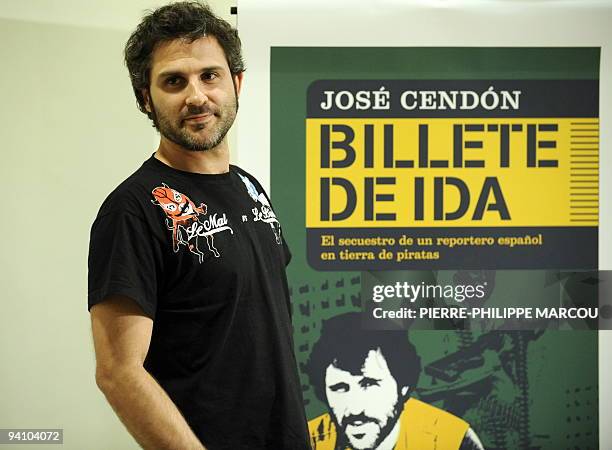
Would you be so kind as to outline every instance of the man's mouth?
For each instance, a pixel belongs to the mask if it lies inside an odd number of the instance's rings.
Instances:
[[[343,422],[343,426],[345,427],[350,425],[355,426],[360,426],[369,423],[379,424],[377,419],[367,416],[364,414],[358,414],[356,415],[347,416]]]
[[[189,116],[184,119],[184,121],[201,122],[202,122],[209,118],[213,114],[209,113],[204,113],[206,114],[201,114]]]

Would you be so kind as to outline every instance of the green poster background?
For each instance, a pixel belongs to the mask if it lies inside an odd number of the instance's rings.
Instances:
[[[314,343],[319,339],[322,320],[361,308],[361,281],[366,274],[358,272],[320,272],[309,268],[306,259],[305,203],[308,199],[305,189],[305,132],[307,87],[314,81],[321,79],[484,79],[597,80],[599,72],[599,48],[395,48],[274,47],[271,56],[271,189],[274,206],[293,254],[288,270],[293,307],[294,340],[308,419],[327,411],[326,405],[317,399],[304,369]],[[409,335],[421,358],[424,369],[415,396],[467,419],[488,449],[536,448],[547,449],[574,448],[598,448],[598,377],[596,332],[547,330],[542,332],[411,331]],[[528,271],[461,271],[459,266],[457,271],[409,271],[387,273],[388,278],[417,282],[464,278],[493,280],[499,294],[523,285],[546,284],[551,273]],[[519,290],[515,295],[530,295]],[[448,374],[441,378],[431,373]]]

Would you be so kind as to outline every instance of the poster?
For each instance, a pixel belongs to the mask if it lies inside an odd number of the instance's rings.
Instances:
[[[450,413],[468,423],[486,448],[558,448],[559,444],[595,449],[598,439],[596,332],[563,332],[549,329],[493,331],[469,329],[385,331],[382,335],[394,344],[357,343],[381,335],[367,331],[361,318],[372,295],[363,285],[405,283],[447,287],[460,284],[487,285],[485,303],[515,302],[514,294],[530,305],[557,301],[565,282],[553,277],[560,269],[597,269],[599,107],[598,102],[599,48],[406,48],[272,47],[271,52],[271,190],[275,207],[283,217],[283,231],[295,241],[290,276],[292,293],[297,354],[315,449],[342,442],[348,448],[377,448],[383,438],[396,440],[396,448],[411,448],[423,434],[449,438],[444,448],[454,448],[458,425],[450,423],[433,430],[426,422],[419,431],[414,419],[428,414],[418,409],[410,413],[414,400]],[[422,366],[408,397],[399,396],[386,402],[367,397],[370,388],[350,388],[350,374],[368,379],[368,351],[379,348],[387,366],[416,367],[407,346],[401,363],[393,363],[390,349],[412,343]],[[338,384],[320,375],[334,358],[348,358],[353,351],[353,373],[339,362]],[[388,373],[400,385],[399,377],[397,368]],[[350,414],[336,411],[344,401]],[[402,424],[391,438],[391,424]],[[581,370],[567,370],[569,360]],[[329,389],[346,389],[343,397]],[[367,74],[360,62],[369,61]]]
[[[462,305],[508,307],[519,301],[530,307],[580,303],[590,279],[574,280],[567,271],[610,269],[610,179],[605,172],[612,162],[608,147],[611,103],[609,5],[573,1],[559,5],[507,2],[383,2],[375,5],[341,1],[292,4],[245,2],[241,5],[241,33],[245,41],[251,76],[241,108],[260,114],[260,120],[240,124],[239,140],[270,151],[269,185],[274,206],[294,256],[288,269],[293,307],[295,349],[312,438],[318,449],[337,444],[342,448],[409,448],[426,434],[448,437],[448,448],[457,448],[457,438],[468,424],[486,448],[508,449],[609,448],[612,442],[608,428],[600,425],[609,414],[610,387],[601,380],[609,378],[609,331],[593,331],[587,319],[580,328],[562,319],[542,327],[502,327],[494,331],[491,322],[474,319],[416,324],[404,319],[388,321],[377,330],[398,345],[379,353],[360,344],[376,326],[353,319],[371,311],[376,296],[388,288],[397,295],[404,286],[453,288],[454,300],[460,286],[484,287],[482,298],[465,300]],[[374,360],[387,369],[378,379],[396,381],[398,396],[367,397],[375,386],[368,370]],[[419,375],[402,398],[406,381],[400,373],[416,367]],[[414,419],[418,416],[440,419],[446,432]],[[398,374],[392,355],[396,351],[406,356]],[[240,156],[243,164],[257,164],[253,152]],[[460,422],[449,419],[437,410],[452,413]],[[325,366],[325,391],[322,387],[321,367]],[[413,346],[419,361],[413,358],[407,341]],[[258,172],[265,185],[267,170]]]

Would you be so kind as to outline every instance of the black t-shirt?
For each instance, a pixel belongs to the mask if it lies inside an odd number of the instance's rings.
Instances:
[[[133,298],[154,321],[151,342],[144,366],[171,397],[199,439],[210,449],[310,449],[300,384],[294,355],[288,289],[285,271],[290,255],[268,198],[257,181],[238,167],[230,166],[229,173],[210,175],[198,174],[175,170],[152,157],[105,200],[91,229],[88,309],[111,295],[124,295]]]

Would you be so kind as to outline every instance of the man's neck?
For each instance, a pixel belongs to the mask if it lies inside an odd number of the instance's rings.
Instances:
[[[227,173],[229,170],[229,149],[226,138],[216,147],[209,150],[201,151],[190,151],[178,145],[162,136],[159,146],[154,157],[170,167],[183,171],[202,174],[216,174]]]

